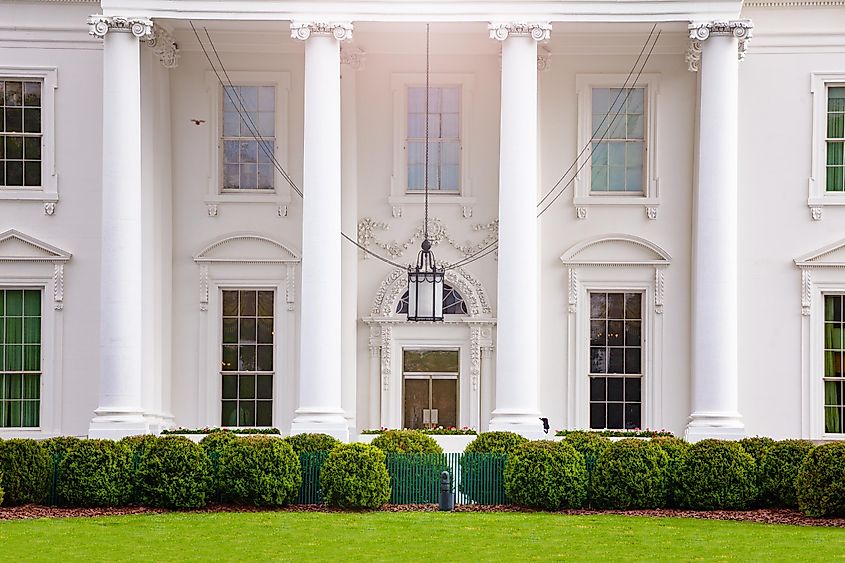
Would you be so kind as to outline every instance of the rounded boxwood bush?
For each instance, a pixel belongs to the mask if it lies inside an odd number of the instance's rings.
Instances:
[[[679,501],[681,506],[698,510],[736,509],[742,510],[747,509],[753,504],[758,494],[756,465],[752,456],[746,452],[740,444],[736,442],[707,439],[692,445],[681,467]]]
[[[636,439],[624,439],[613,443],[602,453],[597,462],[593,479],[593,497],[597,506],[604,508],[622,509],[641,508],[662,508],[666,502],[668,456],[658,444]]]
[[[463,453],[490,453],[507,454],[528,441],[528,439],[518,434],[512,432],[498,431],[481,433],[471,442],[467,446]]]
[[[128,504],[132,497],[134,473],[131,450],[125,444],[108,440],[81,440],[68,450],[59,465],[59,477],[56,492],[66,505],[88,507],[113,506],[122,506]]]
[[[385,455],[383,451],[372,445],[357,443],[339,445],[331,451],[321,470],[320,479],[324,500],[328,505],[343,508],[356,508],[377,509],[387,502],[390,497],[390,482],[385,463]]]
[[[240,504],[251,504],[257,506],[281,506],[294,500],[298,493],[302,478],[299,458],[284,440],[268,436],[250,436],[236,439],[222,450],[219,463],[219,483],[220,489],[225,498]]]
[[[504,502],[504,492],[503,475],[507,455],[523,444],[527,443],[528,439],[516,433],[501,431],[480,433],[473,441],[468,444],[460,461],[461,476],[459,490],[472,500],[481,504],[494,504]]]
[[[82,439],[72,436],[57,436],[40,441],[42,446],[51,458],[60,461],[70,448],[80,443]]]
[[[142,503],[148,506],[184,509],[201,507],[206,505],[212,484],[211,471],[211,464],[202,447],[186,438],[179,436],[165,436],[155,440],[140,458],[137,474],[138,495]]]
[[[845,516],[845,442],[836,442],[814,447],[803,460],[796,482],[798,506],[800,510],[809,516],[818,517]]]
[[[681,439],[674,437],[656,437],[650,441],[659,446],[667,456],[666,489],[667,489],[666,504],[671,507],[677,507],[680,488],[680,477],[682,465],[691,445],[687,442]]]
[[[434,439],[418,430],[387,430],[372,441],[371,444],[386,453],[443,453],[442,449]]]
[[[514,449],[507,459],[504,472],[505,491],[510,501],[518,505],[553,510],[561,508],[577,508],[582,506],[586,498],[587,475],[583,456],[568,444],[562,446],[550,441],[534,441],[524,443]]]
[[[754,437],[750,437],[739,440],[739,444],[747,453],[753,457],[759,469],[760,464],[767,451],[775,444],[775,440],[765,437],[756,436]]]
[[[764,504],[776,507],[797,508],[798,504],[796,485],[796,480],[804,459],[813,448],[813,444],[805,440],[783,440],[772,445],[765,454],[758,469],[760,485],[760,496]]]
[[[296,454],[316,452],[328,452],[336,446],[342,443],[330,435],[319,433],[304,433],[287,437],[284,439],[291,447]]]
[[[38,441],[29,439],[11,439],[0,441],[0,474],[2,478],[0,485],[4,491],[4,505],[11,506],[33,503],[43,503],[47,497],[52,468],[52,461],[47,452]]]
[[[212,483],[211,498],[218,501],[221,500],[222,494],[219,480],[220,466],[220,459],[225,449],[238,439],[236,435],[232,432],[224,430],[219,430],[211,433],[204,437],[199,443],[210,460],[212,469]]]
[[[583,455],[588,466],[592,463],[596,463],[601,455],[612,443],[607,437],[594,433],[583,431],[575,431],[567,434],[562,442],[566,442],[572,446]]]
[[[128,436],[120,440],[120,442],[128,446],[133,455],[133,462],[137,464],[146,452],[159,440],[159,437],[151,434],[146,434],[142,435]]]

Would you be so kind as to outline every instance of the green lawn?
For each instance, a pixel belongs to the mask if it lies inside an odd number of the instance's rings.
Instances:
[[[725,560],[748,561],[809,560],[827,561],[845,558],[845,530],[839,529],[683,519],[612,516],[571,516],[537,513],[313,513],[269,512],[261,513],[176,513],[137,516],[51,519],[0,522],[0,559],[7,561],[181,561],[185,560],[298,561],[402,560],[427,561],[510,561],[564,559],[570,560],[651,561]]]

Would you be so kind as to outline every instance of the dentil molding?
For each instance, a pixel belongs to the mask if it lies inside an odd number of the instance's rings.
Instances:
[[[735,36],[738,40],[738,57],[740,61],[744,60],[748,46],[753,34],[753,23],[749,19],[739,20],[704,22],[693,23],[688,26],[690,43],[686,56],[686,61],[691,72],[697,72],[700,68],[701,54],[704,42],[712,36]]]
[[[489,23],[488,28],[491,39],[502,41],[506,40],[509,36],[532,37],[536,42],[549,40],[552,27],[550,23],[546,22],[535,22],[531,23],[525,22],[509,22],[507,23]]]
[[[353,27],[351,23],[347,22],[294,22],[290,24],[291,36],[294,39],[305,41],[312,35],[330,35],[339,41],[350,40],[352,36]]]

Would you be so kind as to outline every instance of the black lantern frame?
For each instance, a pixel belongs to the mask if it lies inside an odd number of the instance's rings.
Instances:
[[[431,321],[436,322],[444,320],[443,309],[443,301],[445,269],[437,267],[434,256],[431,250],[431,243],[427,239],[422,242],[422,249],[419,253],[416,266],[408,266],[408,321]]]

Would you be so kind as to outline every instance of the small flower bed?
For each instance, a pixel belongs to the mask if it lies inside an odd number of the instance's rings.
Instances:
[[[587,433],[605,437],[636,438],[675,437],[672,433],[665,430],[636,429],[632,430],[598,430],[594,431],[574,430],[558,430],[554,436],[564,437],[572,433]]]
[[[211,434],[217,432],[228,432],[236,434],[254,435],[258,434],[271,435],[279,435],[280,431],[276,428],[231,428],[208,427],[200,428],[185,428],[179,427],[177,428],[165,429],[161,431],[161,435],[169,435],[173,434],[186,435],[196,435]]]
[[[467,427],[458,428],[454,427],[447,427],[439,426],[435,428],[417,430],[420,432],[427,435],[478,435],[477,431],[471,428]],[[382,428],[378,429],[366,429],[361,432],[362,435],[374,435],[381,434],[391,429],[386,428]]]

